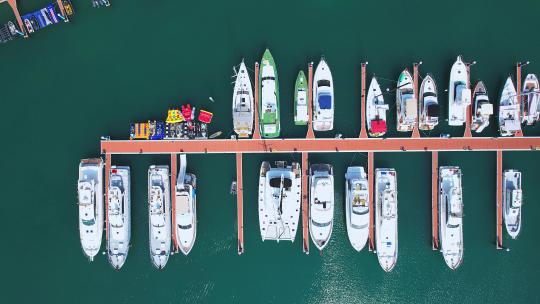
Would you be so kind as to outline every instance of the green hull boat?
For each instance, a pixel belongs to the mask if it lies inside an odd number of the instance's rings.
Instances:
[[[308,119],[308,112],[307,95],[308,87],[306,78],[302,69],[298,74],[295,85],[294,106],[294,121],[296,125],[307,125]]]
[[[259,102],[259,114],[260,130],[262,137],[269,138],[274,138],[280,136],[280,121],[279,98],[279,90],[277,70],[274,60],[269,50],[267,48],[262,58],[260,67],[259,84],[260,99]]]

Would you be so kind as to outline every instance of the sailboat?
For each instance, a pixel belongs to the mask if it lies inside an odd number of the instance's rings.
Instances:
[[[294,108],[294,121],[296,125],[306,125],[308,121],[308,106],[307,102],[308,86],[306,78],[303,70],[300,70],[296,79],[295,85]]]
[[[398,255],[398,219],[397,180],[397,175],[395,169],[375,169],[375,176],[375,243],[379,263],[383,270],[387,272],[392,271],[396,264]]]
[[[264,53],[261,61],[259,86],[261,94],[260,96],[259,109],[260,131],[262,136],[266,138],[274,138],[280,136],[280,118],[279,85],[276,64],[268,48]]]
[[[311,238],[317,248],[322,251],[325,248],[329,241],[333,230],[334,210],[334,192],[333,167],[328,164],[315,164],[310,166],[310,198],[310,220],[309,227]]]
[[[324,58],[321,59],[314,73],[313,86],[313,131],[328,131],[333,129],[334,115],[334,86],[331,71]]]
[[[82,159],[79,165],[78,188],[79,227],[81,246],[86,257],[92,262],[99,251],[102,242],[104,209],[103,206],[103,162],[101,158],[93,159]]]
[[[367,242],[369,235],[370,213],[371,211],[367,176],[363,167],[348,167],[345,176],[345,191],[346,199],[345,203],[347,232],[351,244],[356,251],[361,251]]]
[[[247,138],[252,134],[254,117],[254,102],[252,86],[246,66],[243,59],[238,70],[236,77],[233,93],[233,101],[232,106],[234,131],[236,132],[239,138]]]
[[[471,129],[477,133],[481,132],[489,125],[489,121],[490,117],[493,113],[493,105],[490,103],[487,90],[483,82],[479,81],[475,86],[473,93],[474,107],[472,114],[472,118]]]
[[[449,126],[461,126],[466,122],[467,108],[471,103],[471,93],[469,83],[469,73],[466,64],[462,61],[462,57],[458,56],[456,61],[451,68],[449,87]]]
[[[419,105],[420,109],[419,118],[419,129],[424,130],[433,130],[438,124],[439,106],[438,101],[438,97],[436,84],[434,79],[429,73],[423,80],[421,84],[419,95]]]
[[[375,137],[379,137],[384,135],[387,130],[386,113],[389,109],[389,105],[384,103],[384,98],[378,82],[376,78],[377,77],[373,77],[370,84],[367,95],[366,100],[366,117],[367,129],[370,136]]]
[[[151,165],[148,171],[148,197],[149,219],[149,243],[151,260],[154,266],[159,269],[163,269],[167,262],[170,254],[171,246],[171,212],[170,197],[169,170],[169,166],[159,166]]]
[[[299,163],[294,162],[289,166],[283,161],[277,161],[275,167],[271,167],[269,162],[264,161],[261,165],[260,170],[258,192],[259,225],[262,240],[274,240],[278,242],[284,240],[294,242],[298,225],[301,201],[301,169]]]
[[[412,131],[417,121],[417,102],[415,95],[412,77],[406,68],[399,76],[397,85],[396,94],[397,131],[403,132],[407,132]]]
[[[185,255],[189,254],[195,242],[196,237],[197,225],[196,200],[196,176],[190,173],[186,173],[187,160],[185,154],[180,154],[180,169],[178,174],[175,194],[176,198],[175,214],[176,234],[176,241],[181,252]]]
[[[107,174],[109,174],[108,207],[108,223],[107,256],[112,267],[118,270],[123,266],[127,258],[130,245],[131,227],[131,214],[130,207],[131,203],[130,190],[130,167],[126,166],[112,166]]]
[[[521,130],[521,125],[519,117],[520,113],[520,107],[517,100],[517,92],[511,77],[508,77],[503,88],[500,99],[499,112],[499,129],[501,136],[512,136]]]
[[[535,74],[528,74],[525,79],[523,86],[522,95],[520,99],[521,101],[522,119],[522,123],[526,123],[528,125],[532,125],[539,120],[540,108],[539,101],[540,87],[539,82]]]
[[[521,172],[514,170],[505,170],[503,177],[503,215],[507,233],[514,239],[516,239],[520,232],[522,223],[521,219],[522,199]]]
[[[445,167],[443,166],[439,168],[439,212],[438,216],[439,220],[439,234],[441,242],[441,251],[448,267],[454,270],[462,264],[463,256],[463,207],[461,177],[461,170],[457,167]]]

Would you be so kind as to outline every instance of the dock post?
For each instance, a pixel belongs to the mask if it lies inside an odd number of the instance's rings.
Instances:
[[[366,128],[367,130],[366,115],[366,69],[367,63],[362,63],[361,66],[361,126],[359,138],[368,138],[367,133]]]
[[[497,150],[497,173],[496,184],[497,182],[496,189],[497,193],[496,194],[496,249],[503,249],[502,223],[503,219],[502,212],[502,201],[503,181],[502,177],[503,171],[503,157],[502,150]]]
[[[261,138],[260,134],[259,113],[259,64],[257,61],[255,64],[255,103],[254,108],[255,106],[254,125],[254,129],[252,139],[259,139]]]
[[[519,104],[518,116],[518,120],[521,126],[522,103],[521,105],[521,102],[522,98],[521,97],[521,85],[522,79],[521,75],[522,71],[522,64],[523,63],[519,62],[516,65],[516,91],[517,95],[516,95],[518,106]],[[517,131],[515,135],[516,137],[520,137],[524,135],[523,134],[521,127],[520,130]]]
[[[239,256],[244,253],[244,246],[243,223],[243,187],[242,164],[242,153],[236,153],[236,163],[237,185],[237,221],[238,251]]]
[[[309,255],[309,205],[308,201],[309,197],[308,186],[309,168],[308,153],[303,151],[302,156],[302,208],[302,219],[303,241],[303,252]]]
[[[21,18],[17,5],[16,0],[7,0],[15,16],[20,29],[24,35],[24,38],[28,38],[28,34]],[[5,1],[0,1],[0,2],[4,2]]]
[[[107,241],[109,237],[108,224],[108,196],[109,184],[111,165],[111,154],[106,152],[105,157],[105,188],[104,186],[105,194],[105,210],[104,208],[105,215],[105,231],[106,239]]]
[[[419,70],[418,72],[419,63],[413,63],[413,81],[415,96],[416,101],[418,106],[419,99],[418,98],[418,78]],[[417,115],[416,121],[413,126],[412,137],[413,138],[418,138],[420,137],[418,125],[419,121],[418,112]]]
[[[313,102],[313,62],[310,62],[308,66],[308,123],[307,128],[308,126],[306,138],[315,138],[312,122],[313,122],[313,108],[312,110]]]
[[[471,112],[473,100],[474,98],[472,85],[470,75],[470,70],[471,64],[467,63],[466,66],[468,87],[471,88],[471,103],[466,107],[466,111],[465,128],[463,137],[472,137],[471,128],[472,112]]]
[[[177,163],[177,154],[172,152],[170,156],[171,168],[171,179],[170,184],[171,182],[170,189],[171,196],[172,214],[172,227],[173,227],[171,236],[173,244],[173,251],[177,253],[179,249],[176,236],[176,192],[177,172],[178,168]]]
[[[438,250],[439,248],[438,222],[438,199],[439,195],[438,184],[438,151],[432,151],[432,250]]]
[[[370,211],[369,222],[369,251],[374,251],[375,249],[374,229],[375,203],[374,191],[373,190],[375,180],[374,179],[374,152],[368,152],[368,174],[367,178],[368,184],[368,192],[369,198],[368,202]]]

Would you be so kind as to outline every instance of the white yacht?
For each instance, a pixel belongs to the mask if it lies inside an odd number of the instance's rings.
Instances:
[[[439,220],[439,236],[441,245],[441,249],[445,262],[451,269],[455,269],[462,263],[463,257],[463,204],[462,195],[461,172],[460,168],[456,167],[445,167],[443,166],[439,168],[439,212],[438,216]]]
[[[449,96],[449,107],[448,114],[450,126],[461,126],[466,122],[467,108],[471,103],[471,94],[469,82],[468,68],[462,60],[461,56],[458,56],[456,61],[451,68],[448,94]]]
[[[196,237],[197,224],[196,205],[196,176],[190,173],[186,173],[187,160],[185,154],[180,154],[180,169],[177,178],[175,197],[176,199],[175,217],[176,241],[181,252],[185,255],[189,254],[194,244]]]
[[[79,224],[81,246],[85,255],[92,261],[100,249],[102,239],[104,210],[103,203],[103,161],[99,158],[94,159],[82,159],[79,165],[78,190]]]
[[[521,172],[514,170],[505,170],[503,177],[503,216],[507,232],[514,240],[519,235],[521,227],[522,190],[521,185]]]
[[[395,169],[376,169],[375,176],[375,236],[377,256],[380,265],[384,271],[389,272],[393,269],[397,261],[398,253],[398,212],[397,185],[397,175]]]
[[[481,132],[489,125],[489,121],[490,117],[493,113],[493,105],[490,103],[487,90],[483,82],[479,81],[475,86],[473,93],[474,108],[471,114],[472,118],[471,129],[477,133]]]
[[[309,227],[311,238],[317,248],[322,251],[328,243],[332,233],[334,216],[334,191],[333,168],[331,165],[325,164],[315,164],[310,166],[310,220]]]
[[[164,268],[169,258],[171,247],[171,216],[170,195],[169,170],[169,166],[157,166],[153,165],[149,168],[148,175],[148,196],[149,218],[149,243],[151,260],[154,266],[159,269]]]
[[[532,125],[539,120],[540,108],[540,102],[539,98],[540,88],[539,82],[535,74],[528,74],[525,79],[523,86],[522,94],[521,98],[522,123],[526,123],[528,125]]]
[[[433,130],[438,124],[439,107],[437,89],[435,81],[433,77],[429,73],[422,81],[419,93],[419,129],[424,130]]]
[[[130,197],[130,168],[127,166],[112,166],[109,173],[108,206],[107,214],[108,222],[108,230],[107,251],[108,259],[112,267],[118,270],[123,266],[127,258],[130,245],[131,228]]]
[[[396,91],[396,103],[397,125],[397,131],[404,132],[408,132],[413,130],[414,126],[417,122],[417,101],[415,95],[413,81],[411,75],[406,68],[400,75],[398,81]]]
[[[294,242],[297,230],[301,205],[301,169],[299,163],[293,163],[288,167],[285,162],[281,161],[276,162],[276,166],[272,168],[269,162],[264,161],[261,165],[260,170],[258,192],[259,226],[262,240],[272,240],[279,241],[284,240]]]
[[[313,130],[318,131],[328,131],[333,129],[334,115],[334,86],[331,71],[324,58],[321,59],[314,73],[313,88]]]
[[[376,78],[377,77],[373,77],[370,84],[367,94],[366,101],[366,117],[367,129],[370,136],[374,137],[378,137],[382,136],[386,133],[387,129],[386,113],[389,109],[389,105],[384,103],[384,98],[378,82]]]
[[[517,92],[511,77],[508,77],[503,88],[500,100],[499,111],[499,129],[501,136],[510,136],[514,135],[521,130],[521,125],[519,117],[520,113],[520,106],[517,100]]]
[[[236,77],[233,94],[233,101],[232,106],[234,131],[236,132],[239,138],[247,138],[252,134],[254,119],[254,101],[252,85],[250,80],[248,71],[243,59],[238,70]]]
[[[345,207],[347,230],[348,236],[352,246],[357,251],[361,251],[367,242],[369,235],[370,213],[371,211],[367,176],[363,167],[348,167],[345,176],[345,194],[346,196]]]

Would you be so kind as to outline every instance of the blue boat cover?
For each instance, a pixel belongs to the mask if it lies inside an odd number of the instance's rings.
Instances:
[[[319,100],[318,98],[319,104],[319,108],[322,109],[332,109],[332,97],[331,95],[326,93],[323,93],[319,95]]]

